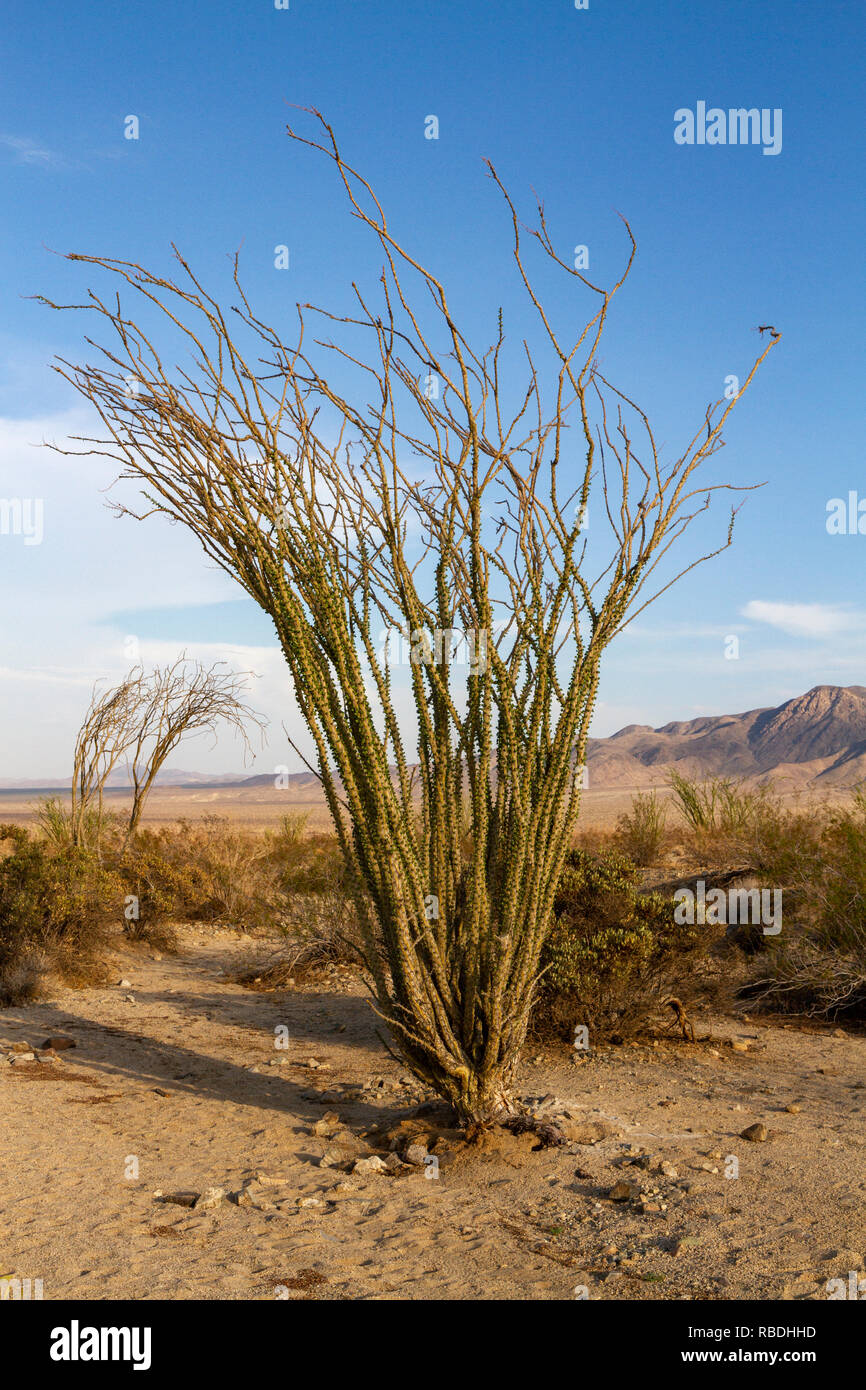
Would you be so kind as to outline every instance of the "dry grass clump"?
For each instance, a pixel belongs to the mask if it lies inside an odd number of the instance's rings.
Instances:
[[[284,940],[276,959],[264,966],[258,963],[237,973],[237,981],[249,988],[263,990],[281,989],[290,984],[313,983],[333,977],[334,967],[364,968],[362,943],[353,901],[344,891],[332,889],[321,893],[299,893],[287,898],[280,924]]]
[[[645,867],[658,862],[667,841],[666,808],[655,791],[647,793],[637,793],[633,799],[630,811],[620,816],[613,838],[618,849],[638,866]]]
[[[302,978],[324,965],[339,964],[363,965],[363,958],[361,937],[353,902],[344,892],[332,890],[324,893],[296,895],[282,925],[287,944],[287,960],[296,978]]]
[[[181,820],[173,826],[139,831],[128,850],[119,852],[116,860],[130,891],[139,899],[140,923],[148,924],[172,918],[180,921],[225,922],[245,931],[268,926],[273,921],[281,871],[265,838],[244,830],[226,818],[206,816],[200,821]]]

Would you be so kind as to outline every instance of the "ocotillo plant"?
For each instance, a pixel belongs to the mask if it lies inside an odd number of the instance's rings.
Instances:
[[[239,698],[247,686],[245,675],[226,668],[219,662],[206,669],[200,662],[189,660],[184,653],[175,661],[146,673],[140,664],[133,667],[119,686],[103,690],[96,686],[75,744],[68,830],[72,844],[82,844],[89,838],[98,850],[103,822],[105,787],[115,768],[124,767],[131,783],[133,800],[124,845],[128,847],[136,834],[149,793],[166,760],[187,734],[205,731],[214,736],[221,722],[240,734],[246,751],[251,751],[245,723],[253,722],[263,734],[264,720]]]
[[[110,774],[121,761],[132,738],[141,682],[141,670],[135,667],[118,687],[101,691],[96,686],[75,742],[70,805],[68,820],[57,802],[60,818],[73,845],[81,845],[90,840],[98,849],[103,820],[105,788]]]
[[[321,138],[300,140],[333,160],[354,214],[377,238],[384,260],[378,308],[355,285],[352,315],[325,314],[340,341],[307,343],[310,305],[298,306],[299,333],[291,346],[254,312],[234,271],[237,304],[231,316],[208,294],[181,254],[179,284],[126,261],[79,255],[70,258],[97,267],[165,316],[149,333],[122,309],[120,298],[90,294],[90,308],[114,331],[97,364],[56,366],[96,407],[109,438],[84,440],[85,449],[118,460],[122,476],[138,480],[152,510],[182,522],[272,618],[317,755],[318,770],[354,888],[376,1006],[406,1063],[470,1120],[482,1121],[508,1107],[558,880],[575,826],[588,731],[604,648],[649,601],[644,588],[665,556],[725,484],[697,487],[696,471],[717,451],[733,399],[710,406],[678,459],[663,463],[646,415],[602,376],[595,359],[611,303],[633,263],[633,236],[624,273],[611,290],[599,287],[557,254],[540,204],[535,228],[526,230],[493,166],[487,172],[505,201],[517,272],[542,346],[520,345],[521,384],[506,356],[502,313],[490,348],[476,351],[458,326],[441,282],[395,239],[373,189],[343,158],[328,124],[314,112]],[[530,278],[525,251],[532,244],[595,305],[576,339],[564,342]],[[382,629],[413,644],[408,676],[417,720],[417,746],[409,742]],[[597,574],[590,568],[587,519],[592,489],[594,513],[609,531]],[[187,368],[166,368],[166,341],[177,332],[192,354]],[[455,632],[468,638],[472,656],[461,678],[451,657]],[[568,426],[574,420],[581,438],[576,474]],[[731,522],[714,555],[731,544]],[[776,341],[757,357],[743,388]]]
[[[207,668],[201,662],[189,660],[184,652],[179,658],[140,677],[132,733],[124,753],[132,786],[133,798],[125,840],[126,848],[130,845],[138,830],[145,804],[155,781],[167,759],[188,734],[207,732],[215,739],[220,723],[230,728],[241,737],[245,752],[252,752],[246,725],[253,722],[263,735],[264,721],[240,698],[247,686],[247,674],[236,672],[218,662]]]

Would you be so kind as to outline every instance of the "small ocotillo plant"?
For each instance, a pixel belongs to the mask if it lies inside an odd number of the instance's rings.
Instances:
[[[263,720],[239,698],[246,687],[246,677],[216,663],[209,668],[182,655],[175,661],[147,672],[137,664],[117,687],[102,689],[97,685],[76,739],[69,814],[56,797],[44,802],[39,816],[45,831],[57,841],[67,837],[71,843],[99,848],[104,816],[104,792],[111,773],[122,765],[132,784],[133,799],[123,847],[128,847],[137,831],[149,792],[167,759],[184,737],[203,730],[214,735],[220,722],[233,727],[249,750],[246,723],[251,722],[263,730]]]
[[[525,229],[493,165],[487,171],[506,204],[516,272],[536,322],[537,345],[520,344],[517,363],[506,353],[503,313],[488,349],[472,348],[440,281],[396,240],[370,184],[344,160],[330,127],[316,111],[320,138],[289,135],[332,159],[354,215],[375,235],[383,258],[378,306],[354,285],[354,312],[340,316],[298,305],[298,332],[291,345],[253,310],[234,271],[237,300],[230,314],[210,295],[178,252],[179,284],[125,261],[74,254],[141,298],[148,330],[122,307],[119,296],[90,294],[90,307],[113,333],[96,364],[56,366],[93,404],[109,434],[84,446],[116,460],[144,491],[148,507],[190,527],[209,557],[235,577],[271,618],[293,680],[295,700],[315,746],[318,770],[352,883],[377,1007],[407,1064],[470,1120],[483,1121],[507,1108],[560,874],[577,819],[582,769],[603,651],[618,631],[653,599],[644,589],[667,554],[725,484],[699,487],[695,474],[720,446],[732,399],[709,406],[677,460],[662,461],[646,414],[604,378],[595,360],[611,303],[633,264],[632,232],[625,271],[611,289],[597,286],[557,253],[540,204],[535,228]],[[531,245],[594,304],[586,323],[566,341],[534,286],[525,255]],[[412,644],[409,672],[418,735],[408,744],[383,629]],[[323,314],[339,341],[309,341],[308,312]],[[167,367],[168,341],[178,335],[192,356],[188,367]],[[461,676],[451,658],[455,632],[468,640],[471,658]],[[606,540],[594,556],[588,528],[589,507]],[[756,358],[743,389],[778,338]],[[731,544],[731,524],[713,554]]]
[[[133,791],[133,802],[127,827],[125,847],[129,846],[138,829],[146,801],[154,782],[169,756],[186,736],[205,731],[215,737],[217,728],[222,722],[240,735],[246,752],[250,747],[246,724],[253,723],[263,732],[263,720],[240,698],[246,687],[246,676],[216,663],[207,669],[201,662],[189,660],[185,654],[175,661],[141,676],[131,736],[125,752]]]
[[[94,687],[90,703],[76,738],[74,753],[68,832],[71,843],[98,848],[103,822],[105,788],[109,777],[124,757],[135,736],[136,718],[141,696],[142,671],[134,667],[120,685],[109,689]],[[58,838],[63,832],[64,814],[60,802],[53,805],[53,828]],[[52,811],[46,806],[42,819],[51,818]]]

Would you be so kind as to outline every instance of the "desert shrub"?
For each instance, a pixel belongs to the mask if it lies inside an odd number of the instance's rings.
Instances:
[[[666,1002],[672,996],[689,1005],[709,984],[709,947],[722,935],[705,926],[675,924],[673,901],[655,893],[640,893],[638,868],[618,852],[597,858],[580,849],[571,852],[554,902],[555,923],[541,956],[543,969],[533,1021],[535,1031],[571,1038],[576,1025],[587,1025],[591,1036],[627,1036],[670,1012]],[[707,982],[701,985],[701,965],[707,970]]]
[[[307,828],[309,821],[309,812],[290,812],[282,816],[278,830],[274,832],[266,832],[274,847],[275,852],[288,857],[297,854],[303,849],[307,835]]]
[[[61,849],[76,844],[93,850],[101,855],[104,849],[116,848],[123,838],[123,818],[118,812],[106,811],[102,805],[96,804],[78,808],[74,816],[70,804],[60,797],[46,797],[35,802],[36,820],[42,837],[52,848]]]
[[[621,850],[617,840],[617,833],[615,829],[598,825],[581,825],[573,837],[572,848],[582,850],[593,856],[598,857]]]
[[[857,791],[851,808],[831,812],[822,839],[824,854],[824,871],[822,877],[821,912],[816,926],[819,944],[856,953],[866,968],[866,796]]]
[[[73,843],[71,811],[69,807],[60,797],[45,797],[36,802],[36,817],[41,833],[47,842],[58,849]],[[86,827],[85,842],[89,843],[91,838],[90,832],[94,829],[90,812],[90,818]]]
[[[45,982],[52,969],[52,963],[49,954],[37,947],[21,943],[16,951],[5,954],[0,947],[0,1007],[16,1007],[38,1001],[45,993]]]
[[[126,922],[128,936],[143,938],[148,927],[155,926],[173,918],[188,919],[195,915],[194,906],[200,903],[202,892],[198,876],[190,865],[167,852],[162,832],[143,831],[137,836],[134,848],[118,857],[117,865],[124,882],[125,896],[133,896],[137,901],[138,918]]]
[[[783,809],[778,801],[767,798],[761,813],[744,838],[747,856],[758,874],[769,884],[792,885],[810,880],[824,856],[823,838],[828,822],[828,813],[822,806],[805,809]]]
[[[355,905],[348,887],[345,864],[334,835],[326,833],[306,834],[307,815],[298,813],[284,817],[278,831],[266,833],[270,867],[276,871],[276,889],[271,898],[273,919],[284,940],[273,963],[241,973],[240,982],[256,988],[280,988],[288,982],[311,978],[333,966],[360,966],[363,957],[362,942]]]
[[[0,999],[6,1006],[37,996],[44,976],[52,970],[71,983],[102,976],[102,957],[110,924],[121,917],[122,886],[117,876],[101,863],[92,851],[69,846],[55,851],[42,840],[34,840],[16,827],[0,827],[0,837],[13,840],[14,851],[0,861]]]
[[[27,829],[14,823],[0,823],[0,850],[4,851],[4,855],[13,853],[29,839]]]
[[[140,830],[128,850],[120,854],[117,862],[128,892],[139,898],[140,920],[153,924],[172,917],[188,921],[226,921],[239,928],[257,928],[273,921],[279,877],[265,838],[239,828],[226,817],[206,816],[199,823],[181,819],[175,826]]]
[[[669,781],[675,802],[685,822],[692,830],[714,832],[731,835],[745,834],[763,814],[769,794],[767,787],[746,788],[742,781],[725,778],[713,778],[701,783],[688,779],[675,769],[669,769]]]
[[[623,814],[618,820],[615,835],[616,843],[621,852],[639,866],[649,866],[657,861],[665,841],[666,827],[666,811],[655,791],[647,793],[637,793],[633,798],[630,811]]]
[[[280,989],[290,982],[297,983],[315,979],[336,966],[363,968],[363,944],[354,906],[350,898],[340,890],[320,893],[294,895],[286,900],[280,922],[284,943],[270,963],[242,970],[237,977],[240,983],[259,989]]]
[[[118,850],[115,861],[129,893],[139,899],[139,924],[130,924],[129,935],[142,935],[170,919],[210,922],[225,921],[238,928],[250,930],[277,927],[298,918],[293,903],[294,897],[341,892],[345,871],[333,835],[305,835],[306,815],[285,816],[278,830],[257,834],[237,826],[227,817],[207,816],[197,823],[181,819],[175,826],[140,830],[127,850]]]
[[[768,860],[794,889],[784,901],[783,931],[779,937],[767,939],[756,968],[756,978],[747,989],[767,1007],[809,1014],[866,1016],[866,796],[857,790],[849,807],[790,816],[770,831]]]
[[[211,893],[184,829],[141,830],[128,851],[119,853],[116,861],[123,878],[127,895],[134,895],[138,902],[139,922],[152,927],[169,919],[192,920],[207,916],[212,903]],[[141,935],[143,929],[133,925],[126,927],[130,935]]]
[[[718,777],[699,782],[689,779],[671,768],[668,775],[673,807],[679,812],[685,831],[685,848],[697,861],[721,867],[747,861],[753,863],[762,839],[762,827],[774,820],[779,827],[786,818],[779,801],[767,784],[749,788],[740,780]],[[768,838],[764,849],[769,850],[771,846]]]
[[[353,903],[345,893],[338,890],[308,895],[297,895],[286,910],[281,923],[282,930],[289,945],[289,957],[296,970],[326,963],[358,964],[362,961],[361,939]]]
[[[276,878],[268,864],[267,846],[262,838],[234,825],[228,818],[207,816],[199,823],[181,822],[173,843],[175,863],[184,866],[196,882],[197,901],[192,904],[192,914],[197,920],[226,921],[237,927],[248,928],[267,924],[272,918],[272,901]]]
[[[277,872],[277,881],[282,894],[313,894],[340,891],[345,887],[346,875],[345,864],[335,837],[332,833],[306,833],[307,815],[296,813],[283,817],[280,827],[276,832],[266,832],[269,862]]]

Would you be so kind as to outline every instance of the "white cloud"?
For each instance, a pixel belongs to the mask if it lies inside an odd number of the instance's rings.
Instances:
[[[820,604],[803,604],[750,600],[741,611],[743,617],[772,626],[792,636],[821,639],[833,636],[842,632],[849,632],[862,628],[863,622],[861,617],[839,606]]]
[[[61,155],[47,148],[31,138],[0,133],[0,145],[11,151],[15,158],[16,163],[48,169],[56,169],[68,167],[66,159]]]
[[[40,683],[58,685],[87,686],[91,684],[90,678],[79,671],[66,671],[47,668],[29,668],[19,669],[3,666],[0,670],[0,681],[14,681],[31,685]]]

